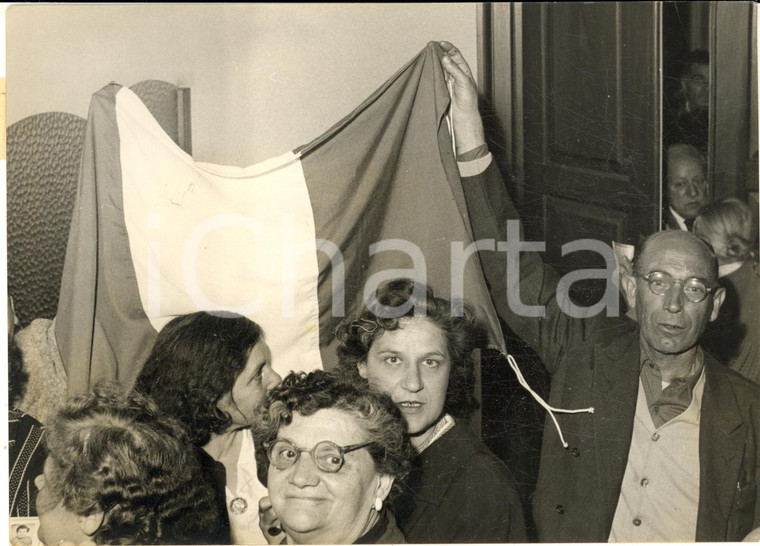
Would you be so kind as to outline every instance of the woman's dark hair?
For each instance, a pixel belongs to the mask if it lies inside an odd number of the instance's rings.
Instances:
[[[66,509],[81,516],[104,512],[103,521],[91,538],[98,544],[187,544],[212,543],[223,521],[209,481],[198,478],[202,472],[194,447],[189,442],[183,426],[177,421],[162,414],[152,400],[136,392],[122,394],[112,385],[100,384],[91,393],[71,399],[58,413],[46,430],[46,445],[54,470],[45,480],[54,495],[61,498]]]
[[[245,368],[252,349],[264,337],[261,328],[254,322],[242,316],[231,314],[198,312],[174,318],[158,334],[153,348],[136,381],[134,389],[154,399],[162,411],[180,420],[187,428],[192,442],[197,446],[205,445],[213,433],[221,433],[228,427],[232,417],[218,408],[217,404],[222,397],[230,393],[238,376]]]
[[[23,356],[21,351],[12,335],[8,335],[8,400],[10,408],[14,408],[20,403],[24,396],[29,377],[24,367]]]
[[[337,328],[339,369],[351,380],[360,379],[357,364],[365,361],[372,343],[386,331],[392,331],[403,327],[403,319],[415,316],[424,316],[440,328],[446,337],[452,364],[444,408],[446,412],[456,417],[466,417],[480,406],[474,395],[475,375],[472,353],[475,348],[483,346],[485,342],[485,333],[476,320],[474,310],[467,302],[458,302],[456,308],[448,300],[436,297],[430,287],[408,278],[389,280],[378,288],[376,297],[364,305],[358,314],[346,318]],[[385,319],[379,311],[382,307],[395,308],[409,307],[399,316]],[[458,312],[452,312],[454,307]]]
[[[389,396],[371,389],[367,383],[363,384],[349,381],[331,372],[317,370],[310,373],[292,372],[268,394],[266,406],[261,409],[254,430],[257,446],[273,441],[281,427],[290,424],[295,413],[308,417],[322,409],[333,409],[342,411],[356,420],[365,435],[364,441],[373,442],[367,448],[375,463],[377,472],[394,476],[397,483],[405,478],[410,469],[410,462],[413,452],[408,438],[405,433],[405,423],[402,415]]]

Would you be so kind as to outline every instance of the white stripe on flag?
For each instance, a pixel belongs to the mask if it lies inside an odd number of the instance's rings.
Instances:
[[[309,370],[321,367],[317,289],[318,272],[313,214],[300,160],[291,153],[260,164],[245,168],[196,163],[170,139],[135,94],[123,87],[117,94],[116,115],[119,132],[125,223],[142,305],[153,326],[159,331],[173,316],[202,310],[227,310],[247,316],[262,326],[273,355],[273,367],[282,375],[292,370]]]

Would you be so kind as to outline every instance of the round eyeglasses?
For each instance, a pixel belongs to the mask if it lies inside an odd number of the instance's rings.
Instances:
[[[278,439],[265,444],[270,462],[276,469],[283,470],[296,464],[303,452],[309,453],[317,468],[325,472],[332,473],[338,472],[344,464],[344,454],[372,445],[373,442],[367,442],[345,446],[339,446],[329,441],[318,442],[312,449],[298,448],[290,440]]]
[[[708,288],[702,280],[694,277],[683,280],[675,279],[669,274],[664,272],[655,271],[646,275],[634,274],[638,277],[646,281],[651,292],[659,296],[664,295],[670,291],[674,284],[680,283],[685,298],[692,303],[701,303],[715,288]]]

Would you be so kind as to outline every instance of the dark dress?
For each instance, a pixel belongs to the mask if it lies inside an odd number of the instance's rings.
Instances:
[[[229,517],[226,505],[226,472],[223,464],[213,459],[206,451],[201,448],[196,449],[198,458],[204,474],[203,479],[207,480],[212,486],[214,491],[215,503],[220,513],[221,526],[215,536],[211,539],[210,543],[215,544],[232,544]]]
[[[9,508],[9,517],[37,517],[35,502],[37,490],[34,484],[34,479],[43,472],[46,456],[44,445],[44,430],[43,425],[30,416],[17,409],[11,409],[9,413]]]
[[[354,544],[401,544],[407,542],[404,536],[398,526],[392,513],[387,510],[383,510],[377,523],[364,535],[355,541]]]
[[[415,458],[412,471],[400,494],[393,502],[397,522],[409,543],[459,543],[526,542],[527,538],[521,502],[510,473],[504,465],[464,424],[458,423]]]
[[[753,381],[760,384],[760,279],[756,265],[747,260],[739,269],[721,278],[719,282],[726,290],[725,300],[715,321],[711,322],[701,340],[702,347],[718,360]]]

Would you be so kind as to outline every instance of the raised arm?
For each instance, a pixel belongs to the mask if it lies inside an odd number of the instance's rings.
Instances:
[[[535,243],[523,243],[519,215],[506,190],[505,184],[486,147],[483,126],[478,107],[477,88],[468,65],[459,51],[449,42],[440,42],[446,54],[442,60],[442,66],[450,78],[451,116],[463,180],[463,187],[475,240],[496,239],[495,251],[488,250],[479,252],[484,272],[497,313],[515,332],[535,349],[551,373],[555,372],[567,344],[581,342],[587,338],[588,321],[570,318],[559,308],[556,296],[558,279],[556,273],[544,263]]]
[[[450,113],[454,130],[455,142],[458,156],[462,156],[484,146],[486,156],[484,127],[478,109],[478,94],[476,85],[470,69],[461,52],[450,42],[443,41],[439,43],[446,54],[442,60],[442,65],[449,78],[451,101]]]

